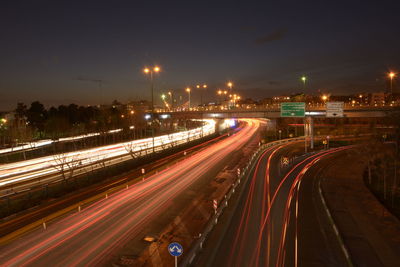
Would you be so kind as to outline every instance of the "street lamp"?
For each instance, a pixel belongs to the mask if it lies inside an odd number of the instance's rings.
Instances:
[[[326,95],[322,95],[321,97],[324,102],[328,100],[328,96]]]
[[[230,93],[232,93],[233,82],[232,84],[232,82],[228,82],[227,85],[230,89]]]
[[[393,94],[393,78],[397,75],[393,72],[390,72],[388,75],[390,79],[390,86],[391,94]]]
[[[188,86],[186,89],[186,91],[188,94],[188,105],[190,111],[191,103],[191,90]]]
[[[173,108],[173,101],[172,92],[170,91],[169,90],[168,94],[170,97],[171,104],[170,102],[171,111]]]
[[[220,105],[222,105],[221,97],[223,93],[223,91],[222,90],[218,90],[217,93],[219,97],[218,98],[219,102],[220,100]]]
[[[205,84],[201,85],[197,84],[196,87],[198,89],[204,89],[204,91],[207,87],[207,85]],[[203,90],[201,90],[201,106],[203,109]]]
[[[154,137],[154,78],[153,80],[154,73],[156,73],[160,72],[160,67],[156,66],[155,66],[151,68],[147,67],[144,68],[143,71],[145,74],[149,74],[150,75],[151,89],[151,120],[152,136],[153,154],[155,151],[154,144],[155,146]]]
[[[162,93],[161,98],[164,103],[167,109],[168,107],[169,109],[168,103],[164,100],[166,99],[166,95],[164,93],[163,95]]]
[[[306,76],[302,76],[301,79],[301,80],[303,83],[303,89],[305,90],[306,89],[306,85],[307,77]]]

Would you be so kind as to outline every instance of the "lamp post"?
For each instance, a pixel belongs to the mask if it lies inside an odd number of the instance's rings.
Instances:
[[[163,94],[162,93],[161,98],[163,101],[167,109],[169,109],[169,106],[167,101],[166,100],[166,96],[167,95]]]
[[[201,90],[201,106],[203,110],[203,89],[204,91],[207,87],[207,85],[205,84],[201,85],[197,84],[196,87],[196,88]]]
[[[186,89],[186,91],[188,94],[188,106],[190,112],[191,104],[191,90],[188,86]]]
[[[223,93],[225,96],[223,99],[223,101],[226,101],[226,97],[228,92],[227,90],[224,90]]]
[[[160,72],[160,67],[156,66],[155,66],[151,68],[145,67],[143,71],[145,72],[143,73],[150,75],[151,89],[151,120],[152,138],[152,148],[154,154],[155,150],[154,144],[155,146],[154,137],[154,77],[153,79],[154,73]]]
[[[173,110],[173,101],[172,92],[170,91],[169,90],[168,94],[170,97],[170,102],[171,100],[170,106],[171,104],[170,108],[171,106],[171,110]]]
[[[231,96],[232,94],[232,90],[233,84],[230,80],[227,84],[228,88],[229,86],[229,92]],[[231,102],[230,100],[229,102]]]
[[[222,107],[222,100],[220,99],[222,99],[221,95],[222,97],[223,91],[222,90],[218,90],[217,93],[219,97],[220,104]]]
[[[392,96],[393,93],[393,78],[397,75],[393,72],[390,72],[388,75],[390,79],[390,90]]]
[[[302,76],[301,79],[301,80],[303,83],[303,89],[305,92],[306,86],[307,77],[306,76]]]
[[[230,93],[232,93],[233,82],[232,84],[232,82],[228,82],[227,85],[230,89]]]

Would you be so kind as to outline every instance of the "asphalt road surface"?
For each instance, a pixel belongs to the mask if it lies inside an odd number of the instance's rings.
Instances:
[[[344,254],[322,204],[318,191],[319,171],[324,168],[324,164],[329,164],[329,157],[347,148],[339,148],[301,156],[301,148],[304,149],[304,145],[297,143],[269,147],[260,157],[244,186],[220,219],[219,223],[204,245],[204,250],[196,260],[193,266],[346,266],[347,264]]]
[[[140,234],[144,231],[150,222],[157,220],[159,216],[167,211],[178,197],[199,180],[207,176],[207,170],[221,163],[233,152],[239,149],[255,135],[260,125],[258,120],[247,120],[247,124],[235,134],[207,148],[127,189],[117,193],[90,206],[81,211],[70,215],[49,225],[46,230],[38,229],[0,248],[0,266],[96,266],[109,264],[112,257],[129,241],[135,238],[141,238]]]

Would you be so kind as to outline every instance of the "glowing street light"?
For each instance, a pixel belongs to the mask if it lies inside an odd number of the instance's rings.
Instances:
[[[155,66],[151,68],[147,67],[144,68],[143,71],[146,75],[148,74],[150,75],[151,89],[151,113],[152,137],[153,153],[155,152],[154,143],[154,120],[153,122],[154,116],[154,83],[153,74],[156,73],[160,72],[160,67],[156,66]]]
[[[230,90],[229,91],[230,94],[232,94],[232,90],[233,84],[230,80],[227,84],[227,86],[228,86]],[[229,105],[230,107],[230,104]]]
[[[191,90],[188,86],[186,89],[186,91],[188,94],[188,105],[190,111],[191,103]]]
[[[301,78],[302,83],[303,81],[303,85],[304,91],[306,89],[306,85],[307,77],[303,75]]]
[[[173,98],[171,90],[170,92],[169,90],[168,94],[170,97],[170,102],[171,100],[170,106],[172,110],[173,108]]]
[[[393,78],[397,75],[393,72],[390,72],[388,75],[390,79],[390,86],[391,94],[393,94]]]
[[[196,86],[197,89],[204,89],[204,91],[207,87],[207,85],[205,84],[202,85],[198,84]],[[203,107],[203,90],[201,90],[201,102],[200,100],[201,104],[201,107]]]
[[[323,101],[327,101],[328,100],[328,96],[326,95],[322,95],[321,97]]]

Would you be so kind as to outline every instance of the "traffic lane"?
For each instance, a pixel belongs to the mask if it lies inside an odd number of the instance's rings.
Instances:
[[[291,142],[285,145],[280,147],[274,154],[269,156],[267,164],[268,164],[273,167],[269,169],[269,199],[271,198],[271,194],[276,191],[281,181],[282,177],[284,177],[299,160],[301,160],[301,157],[304,153],[304,141],[298,141],[296,142]],[[289,164],[282,164],[282,160],[285,158],[289,160]],[[265,165],[267,169],[262,170],[266,173],[269,165]]]
[[[205,250],[197,260],[196,266],[250,266],[250,261],[254,251],[260,232],[261,225],[270,204],[271,194],[269,183],[273,181],[275,189],[280,181],[280,176],[285,170],[279,170],[279,162],[282,157],[289,156],[294,156],[302,153],[302,150],[298,151],[302,144],[296,143],[290,143],[283,145],[275,146],[268,149],[260,156],[246,183],[240,198],[232,201],[221,219],[219,225],[226,225],[224,229],[218,229],[213,231],[205,246]],[[238,205],[233,212],[229,207],[233,207],[238,201]],[[219,232],[220,236],[215,233]],[[215,243],[219,244],[216,247]]]
[[[89,149],[65,153],[8,164],[4,164],[0,166],[0,186],[5,186],[37,178],[44,175],[59,174],[60,170],[67,171],[72,168],[90,165],[94,163],[105,159],[109,159],[115,163],[125,160],[130,158],[129,151],[136,152],[146,149],[151,149],[154,144],[156,150],[163,150],[165,145],[167,147],[172,147],[172,144],[178,144],[187,142],[191,139],[198,139],[203,133],[203,127],[206,135],[211,134],[215,132],[215,122],[212,120],[207,120],[207,124],[201,128],[198,128],[184,132],[179,132],[167,135],[159,136],[153,139],[149,138],[116,144]]]
[[[261,219],[261,214],[265,176],[265,172],[255,171],[257,167],[250,172],[249,178],[245,182],[241,184],[242,188],[231,198],[229,205],[220,219],[218,224],[209,237],[206,242],[205,247],[200,256],[196,260],[195,266],[238,266],[239,261],[246,265],[248,249],[242,245],[249,245],[241,240],[244,238],[248,240],[254,239],[253,235],[257,233],[257,228],[259,227]],[[258,168],[267,164],[268,157],[275,147],[273,147],[261,156],[257,163]]]
[[[322,160],[329,164],[330,157],[336,153],[340,153],[344,149],[336,149],[338,150],[328,152],[316,157],[306,165],[302,169],[294,180],[287,198],[284,210],[281,231],[280,229],[278,252],[274,263],[279,266],[284,265],[289,265],[298,266],[298,264],[309,266],[346,266],[347,264],[332,227],[327,217],[319,195],[318,186],[318,180],[320,172],[328,165],[324,164],[317,168],[313,167]]]
[[[106,192],[106,190],[128,182],[142,175],[141,168],[144,168],[148,173],[155,169],[159,168],[177,160],[183,158],[182,152],[179,152],[156,161],[142,166],[133,171],[128,175],[115,181],[106,181],[100,184],[95,185],[75,194],[64,197],[59,201],[50,203],[50,204],[4,222],[0,224],[0,236],[3,236],[16,230],[28,224],[47,216],[48,215],[79,201],[87,199],[89,197]],[[191,153],[195,153],[203,149],[207,146],[220,140],[228,134],[224,134],[208,141],[192,147],[185,150],[188,157]]]
[[[11,244],[2,250],[0,261],[10,264],[33,263],[47,264],[57,262],[57,258],[52,255],[63,255],[69,261],[77,264],[88,263],[95,263],[107,261],[107,257],[125,242],[127,236],[132,237],[143,229],[148,221],[157,218],[158,213],[166,209],[171,199],[184,190],[203,175],[203,171],[222,159],[252,137],[258,127],[254,122],[250,121],[251,126],[245,128],[238,133],[220,143],[216,144],[157,175],[122,192],[117,193],[108,199],[94,205],[55,224],[46,231],[36,232],[24,238],[21,246],[16,242],[15,247]],[[32,247],[32,243],[37,245]]]
[[[289,225],[288,238],[286,252],[286,261],[289,264],[294,263],[295,257],[296,227],[297,225],[297,259],[299,264],[303,266],[347,266],[346,260],[337,239],[331,224],[328,218],[319,193],[319,181],[328,167],[334,164],[334,158],[338,155],[334,154],[329,156],[321,158],[322,159],[311,167],[304,175],[299,185],[296,189],[296,198],[297,204],[293,204],[291,209],[292,219]],[[296,205],[297,207],[297,217],[296,214]]]
[[[293,188],[295,184],[301,177],[310,163],[314,160],[323,155],[333,153],[333,151],[323,151],[298,160],[302,160],[294,166],[290,170],[282,179],[276,190],[273,193],[271,200],[271,208],[269,209],[261,227],[261,234],[256,242],[257,245],[252,257],[251,264],[255,266],[263,266],[264,262],[268,262],[270,264],[281,264],[283,251],[282,242],[286,234],[287,222],[287,213],[290,206],[290,200],[292,200]]]

